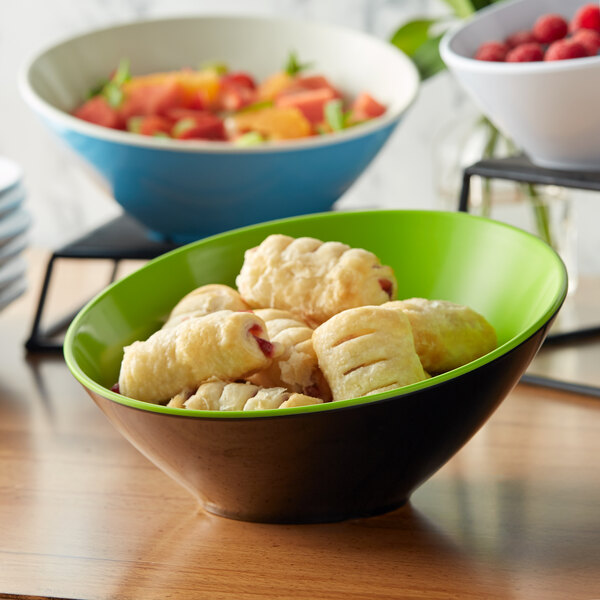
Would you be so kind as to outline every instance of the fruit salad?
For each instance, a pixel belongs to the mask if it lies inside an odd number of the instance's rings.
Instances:
[[[570,21],[559,14],[554,13],[541,15],[530,29],[517,30],[502,41],[494,40],[482,43],[473,57],[479,60],[501,62],[519,62],[552,61],[596,56],[600,49],[600,5],[596,3],[589,3],[580,7]]]
[[[86,101],[72,112],[74,116],[94,124],[141,135],[186,140],[228,141],[240,146],[251,146],[270,141],[288,140],[335,133],[380,116],[386,112],[386,107],[365,91],[350,100],[323,75],[305,73],[309,65],[301,64],[294,53],[290,53],[284,68],[259,82],[246,71],[231,71],[224,64],[210,64],[197,69],[185,68],[175,71],[132,76],[128,59],[122,60],[110,78],[91,90]]]

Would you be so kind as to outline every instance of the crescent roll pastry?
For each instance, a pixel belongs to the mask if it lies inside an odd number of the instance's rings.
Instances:
[[[173,397],[167,406],[195,410],[249,410],[283,408],[308,405],[322,403],[320,399],[300,394],[292,393],[282,387],[264,388],[248,383],[230,383],[220,380],[212,380],[201,384],[195,392],[184,391]]]
[[[242,378],[268,366],[281,347],[270,343],[264,322],[254,314],[246,312],[219,311],[202,317],[187,320],[172,328],[158,330],[145,341],[137,341],[125,347],[119,378],[120,393],[131,398],[156,403],[171,398],[185,389],[196,389],[199,384],[211,378],[234,380]]]
[[[330,390],[319,368],[317,357],[312,344],[313,329],[292,313],[288,311],[268,308],[253,311],[265,322],[270,341],[282,344],[283,353],[273,361],[270,366],[252,376],[251,381],[256,384],[266,387],[284,387],[293,392],[309,394],[327,400],[331,398]]]
[[[429,377],[424,371],[415,349],[411,328],[408,318],[400,311],[377,306],[366,306],[347,310],[336,315],[320,326],[313,332],[313,344],[318,357],[319,364],[332,390],[334,400],[342,400],[368,395],[418,382]]]
[[[340,242],[324,242],[308,237],[294,238],[284,235],[276,234],[268,236],[259,246],[246,251],[244,262],[236,283],[242,297],[252,308],[275,308],[292,311],[310,324],[321,324],[335,314],[350,308],[366,305],[378,305],[395,298],[397,283],[391,267],[382,265],[374,254],[363,249],[352,248]]]
[[[429,300],[421,298],[412,298],[407,300],[388,302],[383,307],[400,309],[408,318],[412,327],[416,350],[426,371],[437,374],[451,370],[478,358],[494,349],[497,345],[497,337],[494,329],[484,317],[469,307],[442,300]]]
[[[172,310],[163,328],[167,328],[175,326],[184,320],[201,316],[222,310],[241,311],[245,311],[249,310],[249,306],[243,301],[238,291],[228,286],[220,284],[209,284],[196,288],[183,297],[175,306]]]

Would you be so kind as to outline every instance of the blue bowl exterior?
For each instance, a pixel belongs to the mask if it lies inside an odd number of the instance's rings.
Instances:
[[[46,124],[101,174],[109,184],[118,203],[132,216],[161,237],[183,243],[238,227],[285,217],[327,211],[352,184],[377,154],[401,119],[400,117],[387,126],[360,136],[317,147],[267,151],[218,153],[153,149],[95,138],[64,127],[54,121],[46,120]]]

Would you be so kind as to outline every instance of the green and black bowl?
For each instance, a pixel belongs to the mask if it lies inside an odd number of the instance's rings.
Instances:
[[[540,347],[567,293],[567,274],[557,253],[541,240],[518,229],[497,222],[461,213],[422,211],[371,211],[350,213],[327,213],[266,223],[214,236],[163,255],[105,290],[85,306],[72,323],[65,338],[64,351],[68,367],[116,428],[146,457],[192,493],[206,511],[241,520],[296,523],[333,521],[377,514],[399,507],[476,433],[519,380]],[[471,363],[428,380],[372,396],[312,406],[273,410],[238,412],[193,411],[153,405],[123,397],[109,388],[117,381],[123,346],[150,335],[181,297],[195,287],[209,283],[233,284],[246,251],[274,232],[337,241],[370,250],[394,269],[399,285],[398,298],[417,297],[447,300],[467,305],[484,315],[498,332],[498,348]]]

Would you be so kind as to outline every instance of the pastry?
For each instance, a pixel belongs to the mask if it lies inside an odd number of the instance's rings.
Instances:
[[[220,380],[212,380],[201,384],[195,392],[185,391],[174,396],[166,406],[194,410],[234,410],[238,411],[245,410],[271,409],[304,406],[321,403],[320,399],[301,394],[291,393],[284,388],[279,387],[269,388],[264,388],[248,383],[230,383]]]
[[[272,361],[270,366],[249,378],[252,382],[265,387],[284,387],[290,391],[318,397],[327,400],[331,399],[330,390],[319,368],[317,358],[312,343],[313,329],[291,312],[283,310],[267,308],[253,311],[265,322],[270,341],[281,343],[283,350],[281,355]]]
[[[163,328],[169,328],[177,325],[184,320],[201,316],[222,310],[243,311],[249,310],[249,306],[242,299],[238,291],[228,286],[220,284],[209,284],[197,288],[185,295],[175,306],[172,310]]]
[[[374,254],[363,249],[353,248],[339,242],[323,242],[313,238],[303,237],[295,239],[285,235],[276,234],[267,237],[259,246],[246,251],[243,266],[235,282],[243,299],[253,308],[275,308],[291,311],[312,325],[320,324],[339,312],[351,308],[366,305],[378,305],[395,298],[397,284],[391,267],[382,265]]]
[[[451,370],[474,360],[496,348],[497,340],[495,330],[484,317],[469,307],[442,300],[429,300],[421,298],[413,298],[405,300],[389,302],[382,306],[399,309],[408,317],[411,324],[417,353],[425,370],[433,374],[438,374]]]
[[[400,311],[377,306],[365,306],[344,311],[334,316],[315,330],[313,334],[313,343],[320,367],[331,388],[334,400],[342,400],[364,396],[404,386],[428,378],[428,374],[424,370],[415,349],[411,328],[408,318]]]
[[[280,350],[280,346],[270,343],[264,322],[254,314],[246,312],[219,311],[202,317],[187,320],[174,327],[157,331],[145,341],[137,341],[125,348],[119,378],[119,389],[121,394],[135,399],[156,403],[166,400],[187,389],[196,389],[199,384],[211,378],[234,380],[242,378],[267,367]]]

